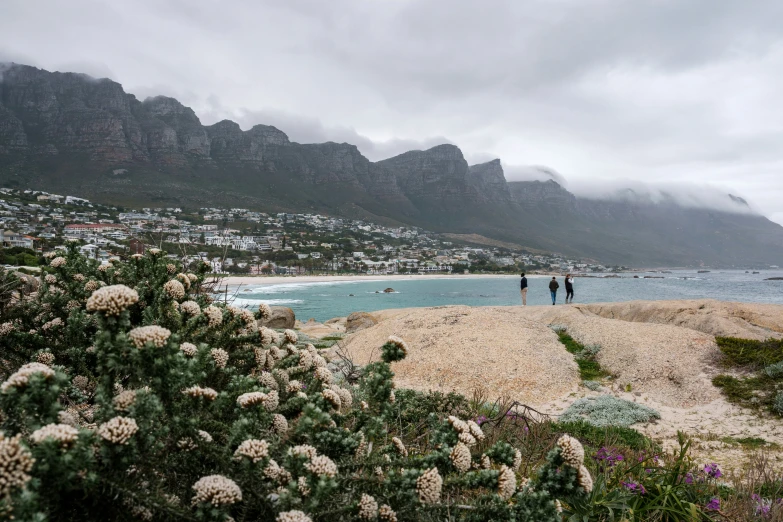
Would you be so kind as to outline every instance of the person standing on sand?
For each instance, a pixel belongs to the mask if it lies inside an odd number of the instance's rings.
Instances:
[[[556,299],[557,291],[559,287],[559,283],[557,282],[556,277],[553,276],[552,279],[549,284],[549,287],[552,299],[552,304],[555,305],[556,303]]]
[[[522,273],[521,276],[521,292],[522,302],[523,306],[526,306],[526,299],[528,288],[528,283],[524,273]]]
[[[570,303],[573,303],[573,295],[574,297],[573,284],[574,280],[572,275],[568,274],[565,279],[565,286],[567,294],[565,303],[568,304],[570,299]]]

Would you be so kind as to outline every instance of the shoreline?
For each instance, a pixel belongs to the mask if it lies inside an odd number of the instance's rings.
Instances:
[[[302,284],[328,282],[387,281],[427,280],[438,279],[487,279],[510,278],[519,279],[519,274],[471,274],[465,275],[443,274],[410,275],[394,274],[392,275],[325,275],[283,276],[230,276],[223,278],[220,282],[221,287],[233,287],[245,285],[259,285]],[[530,274],[527,278],[545,278],[550,276],[546,275]]]

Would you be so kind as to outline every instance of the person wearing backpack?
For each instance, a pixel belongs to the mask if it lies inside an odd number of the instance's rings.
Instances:
[[[556,279],[553,275],[552,279],[549,284],[549,287],[552,299],[552,304],[555,305],[556,303],[556,299],[557,291],[559,288],[559,284]]]

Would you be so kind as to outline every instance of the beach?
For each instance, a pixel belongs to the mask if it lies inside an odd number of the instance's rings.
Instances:
[[[453,274],[427,274],[415,275],[405,274],[383,275],[363,275],[352,274],[348,275],[315,275],[293,276],[227,276],[221,280],[221,287],[227,286],[231,288],[239,286],[252,285],[308,284],[313,283],[336,282],[405,281],[445,279],[489,279],[518,278],[520,274],[467,274],[463,275]],[[532,274],[525,277],[532,278],[541,278],[549,276]]]

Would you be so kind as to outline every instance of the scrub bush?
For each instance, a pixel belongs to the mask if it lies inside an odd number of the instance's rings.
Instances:
[[[73,246],[50,260],[38,293],[20,299],[7,309],[0,327],[3,381],[0,391],[0,517],[21,520],[197,520],[201,521],[418,520],[514,520],[559,521],[561,508],[582,503],[593,487],[581,444],[571,437],[561,436],[532,477],[517,476],[522,454],[507,441],[492,441],[476,423],[459,416],[467,404],[462,397],[395,392],[390,363],[406,358],[406,342],[393,336],[381,348],[381,361],[362,367],[356,386],[339,385],[322,352],[301,340],[295,331],[276,332],[257,325],[270,311],[263,304],[256,313],[214,302],[202,286],[208,266],[187,273],[156,249],[102,266],[82,258]]]
[[[635,423],[646,422],[660,418],[659,413],[652,408],[608,395],[602,395],[597,397],[587,397],[579,399],[573,403],[560,418],[560,422],[572,422],[581,420],[598,427],[618,426],[627,427]]]

